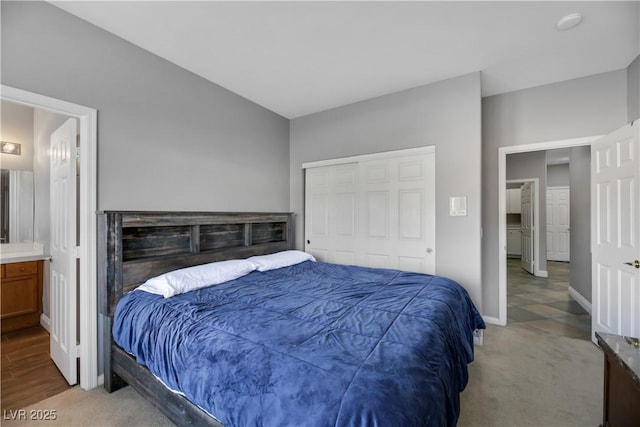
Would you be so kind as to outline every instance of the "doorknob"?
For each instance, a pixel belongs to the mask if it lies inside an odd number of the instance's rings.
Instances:
[[[635,267],[635,268],[640,269],[640,260],[636,260],[633,262],[625,262],[624,264]]]

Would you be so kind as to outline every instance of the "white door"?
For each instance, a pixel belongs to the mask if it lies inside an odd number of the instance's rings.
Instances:
[[[51,230],[50,250],[51,254],[50,277],[50,356],[70,385],[77,384],[76,295],[76,261],[77,257],[76,232],[76,119],[69,119],[51,135],[50,142],[51,159],[50,166],[51,183],[50,188]]]
[[[636,121],[635,126],[628,125],[599,140],[592,145],[591,158],[592,252],[592,334],[598,331],[635,337],[640,337],[640,162],[640,124]]]
[[[521,264],[522,268],[531,274],[534,274],[534,237],[533,226],[534,204],[534,185],[530,181],[521,186]]]
[[[389,153],[389,157],[366,160],[345,164],[307,168],[305,191],[305,249],[321,261],[384,268],[391,268],[435,274],[435,153],[399,157]]]
[[[357,163],[350,163],[341,165],[310,168],[306,170],[305,211],[305,250],[321,261],[349,265],[356,265],[357,240],[356,227],[358,212],[362,211],[360,198],[358,193],[359,167]]]
[[[569,187],[548,187],[546,191],[547,235],[547,260],[556,261],[570,261],[570,201],[570,192]]]

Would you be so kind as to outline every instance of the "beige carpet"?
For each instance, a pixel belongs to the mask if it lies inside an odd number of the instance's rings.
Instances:
[[[515,324],[506,328],[491,326],[485,331],[484,346],[477,347],[476,360],[470,367],[470,383],[461,396],[462,411],[458,426],[597,426],[602,420],[602,381],[603,357],[600,350],[590,342],[532,331]],[[12,414],[3,414],[2,426],[169,426],[173,425],[148,403],[129,387],[110,394],[99,388],[86,393],[77,387],[27,408],[26,416],[30,414],[29,410],[55,410],[57,419],[53,421],[7,420]]]
[[[600,349],[589,341],[533,331],[515,322],[507,327],[490,326],[485,333],[483,347],[476,347],[476,359],[470,366],[470,382],[461,396],[461,415],[458,426],[556,426],[560,427],[579,426],[598,426],[602,420],[603,355]]]

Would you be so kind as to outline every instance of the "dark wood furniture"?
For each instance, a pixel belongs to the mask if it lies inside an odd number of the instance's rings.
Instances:
[[[596,332],[598,344],[604,353],[604,366],[603,427],[609,427],[640,426],[640,347],[634,345],[633,340],[621,336],[604,333]]]
[[[99,310],[104,323],[104,386],[110,392],[129,384],[178,425],[199,425],[222,426],[219,422],[183,397],[170,391],[148,370],[114,343],[111,332],[116,304],[120,298],[150,278],[177,269],[217,261],[272,253],[292,248],[293,242],[291,214],[287,213],[144,212],[123,212],[107,211],[98,214],[99,300]]]
[[[40,318],[42,311],[43,279],[43,260],[21,262],[1,264],[0,306],[1,332],[4,333],[40,324]]]

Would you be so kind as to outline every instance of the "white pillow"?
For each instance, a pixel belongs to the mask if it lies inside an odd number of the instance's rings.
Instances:
[[[294,250],[289,250],[272,254],[259,256],[254,256],[247,259],[249,261],[255,264],[257,270],[261,272],[293,265],[309,260],[316,261],[313,256],[305,252]]]
[[[212,285],[219,284],[238,278],[256,270],[256,264],[240,258],[235,260],[221,261],[172,271],[159,276],[154,277],[148,280],[136,289],[156,294],[162,295],[166,298],[193,290]]]

